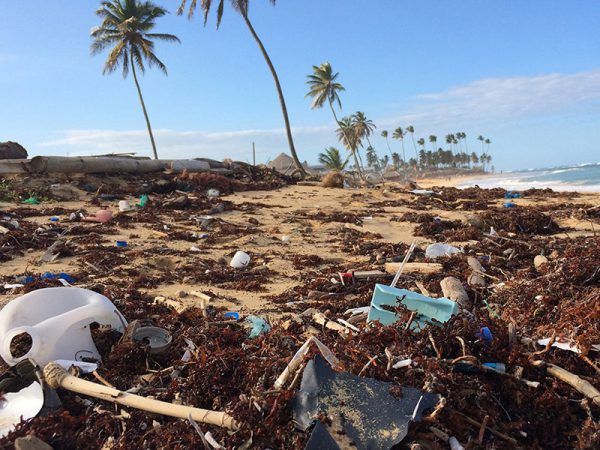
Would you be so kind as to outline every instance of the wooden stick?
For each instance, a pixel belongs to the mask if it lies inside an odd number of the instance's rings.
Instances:
[[[50,363],[44,367],[44,377],[49,386],[55,389],[59,387],[74,392],[146,411],[152,413],[185,419],[191,418],[196,421],[226,428],[234,431],[239,429],[239,424],[227,413],[168,403],[124,392],[81,379],[71,375],[59,365],[55,363]]]
[[[486,424],[485,429],[486,429],[496,436],[501,438],[509,442],[516,447],[517,443],[517,440],[488,426]],[[482,427],[483,424],[457,411],[454,412],[461,417],[467,422],[477,427]]]
[[[547,373],[570,385],[582,394],[589,398],[598,406],[600,406],[600,393],[591,383],[568,371],[560,367],[550,363],[546,363],[543,361],[536,361],[532,364],[537,367],[545,366]]]
[[[336,322],[330,321],[324,314],[320,312],[313,313],[313,320],[318,324],[323,326],[327,328],[338,332],[344,337],[349,333],[349,329],[342,325]]]

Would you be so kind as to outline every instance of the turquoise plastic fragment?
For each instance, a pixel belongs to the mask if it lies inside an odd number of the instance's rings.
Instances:
[[[394,288],[386,285],[376,284],[367,320],[369,322],[377,320],[383,325],[391,325],[401,320],[393,311],[389,310],[403,304],[408,310],[417,312],[410,326],[412,330],[422,329],[429,323],[444,323],[458,312],[458,306],[455,302],[445,298],[432,298],[404,289]],[[384,308],[385,305],[388,309]]]
[[[246,322],[250,324],[252,327],[248,335],[249,338],[253,338],[257,337],[261,334],[270,331],[271,327],[265,320],[259,317],[251,315],[246,318]]]

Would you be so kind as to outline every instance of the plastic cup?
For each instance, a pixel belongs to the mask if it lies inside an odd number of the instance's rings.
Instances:
[[[247,267],[250,261],[250,257],[247,253],[240,251],[238,251],[233,257],[230,263],[230,266],[237,269]]]
[[[122,212],[130,211],[132,208],[128,200],[122,200],[120,201],[119,202],[119,210]]]

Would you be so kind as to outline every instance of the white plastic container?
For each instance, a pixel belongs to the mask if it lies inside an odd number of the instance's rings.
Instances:
[[[250,256],[246,253],[242,251],[238,251],[233,257],[230,263],[230,266],[237,269],[243,268],[247,266],[249,266],[248,265],[250,261]]]
[[[40,365],[59,359],[82,361],[84,359],[100,360],[100,356],[90,334],[90,324],[96,322],[101,325],[108,325],[117,330],[123,332],[127,322],[109,299],[93,291],[71,287],[57,287],[36,290],[13,300],[0,311],[0,356],[11,366],[26,358],[32,358]],[[14,337],[25,332],[31,336],[32,344],[30,350],[22,357],[14,357],[10,350],[11,342]]]
[[[119,207],[119,211],[122,212],[126,212],[132,210],[131,204],[126,200],[121,200],[118,205]]]

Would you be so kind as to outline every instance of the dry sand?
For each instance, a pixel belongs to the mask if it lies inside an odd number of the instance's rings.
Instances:
[[[120,239],[128,241],[130,249],[146,249],[159,246],[180,251],[180,256],[157,256],[147,260],[137,260],[132,264],[150,274],[177,271],[179,266],[201,260],[216,265],[226,265],[233,251],[242,250],[254,255],[253,264],[268,268],[274,273],[265,285],[266,292],[249,292],[241,290],[222,289],[215,285],[163,284],[148,291],[152,296],[161,296],[184,305],[195,304],[199,300],[192,296],[177,298],[179,291],[212,291],[217,297],[215,304],[243,312],[276,312],[276,306],[267,300],[270,296],[282,294],[302,282],[298,270],[294,268],[293,259],[296,255],[316,255],[323,258],[323,276],[331,277],[340,272],[369,266],[370,256],[351,256],[341,251],[340,240],[346,227],[381,234],[381,241],[395,243],[412,243],[415,224],[407,222],[391,222],[391,218],[411,210],[411,207],[386,207],[374,214],[368,212],[369,205],[379,201],[401,199],[417,199],[413,196],[395,191],[392,184],[377,188],[348,190],[323,188],[317,185],[303,184],[270,191],[253,191],[237,193],[223,198],[236,204],[247,203],[265,205],[250,212],[236,210],[223,213],[217,216],[231,223],[246,226],[252,218],[258,220],[258,234],[240,236],[232,235],[211,245],[199,239],[197,243],[162,238],[153,233],[148,224],[135,224],[134,228],[120,230],[118,235],[110,235],[107,246],[114,245],[114,241]],[[29,272],[39,274],[46,272],[76,273],[81,263],[76,257],[60,258],[54,263],[39,263],[41,251],[31,251],[23,256],[0,264],[0,275],[5,282],[16,276]],[[328,214],[339,212],[353,213],[365,216],[362,225],[347,224],[306,219],[304,215],[320,213]],[[600,194],[583,194],[574,200],[561,198],[523,199],[516,201],[522,205],[537,205],[570,202],[600,204]],[[560,225],[571,227],[568,236],[592,234],[594,230],[591,222],[574,219],[556,219]],[[90,208],[89,202],[49,202],[34,207],[42,211],[50,207],[61,206],[69,209]],[[464,221],[469,213],[462,211],[447,211],[432,209],[425,211],[447,219]],[[98,272],[92,281],[118,283],[118,279]],[[193,233],[201,231],[188,221],[172,223]],[[4,304],[15,295],[5,290],[0,297],[0,304]],[[39,217],[24,219],[38,223],[49,223],[43,214]],[[419,181],[423,186],[440,185],[442,180]],[[15,208],[14,204],[0,203],[0,211]],[[191,245],[198,247],[202,252],[190,252]],[[236,301],[219,300],[219,295]],[[427,239],[419,238],[420,243],[427,244]],[[186,214],[193,215],[194,210],[186,210]],[[285,236],[289,236],[288,243],[281,240]],[[119,210],[115,201],[112,210]],[[498,200],[496,205],[501,206],[503,200]]]

